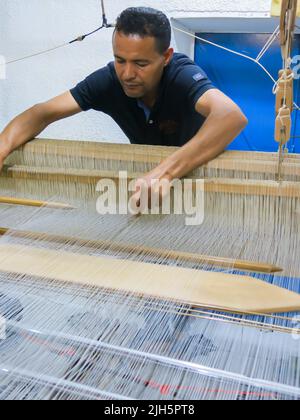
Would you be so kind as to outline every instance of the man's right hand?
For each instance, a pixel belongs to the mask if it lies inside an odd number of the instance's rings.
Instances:
[[[20,146],[31,140],[41,133],[47,126],[56,121],[76,114],[82,111],[81,109],[69,91],[46,102],[35,105],[12,120],[0,135],[0,172],[2,168],[4,161],[9,154]]]
[[[0,173],[3,167],[4,162],[8,154],[6,149],[5,146],[4,140],[1,138],[1,134],[0,137]]]

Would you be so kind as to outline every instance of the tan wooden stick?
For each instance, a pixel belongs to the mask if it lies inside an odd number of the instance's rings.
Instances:
[[[300,182],[295,182],[281,181],[283,182],[269,181],[243,180],[235,179],[222,179],[216,178],[214,179],[209,179],[205,180],[205,191],[208,192],[221,193],[260,196],[287,197],[300,198]]]
[[[73,209],[75,208],[67,204],[51,202],[33,200],[29,199],[18,198],[12,197],[6,197],[0,196],[0,204],[17,205],[25,206],[38,207],[45,207],[54,209],[58,209],[67,210]]]
[[[238,269],[240,270],[267,273],[274,273],[283,271],[282,269],[271,264],[235,259],[218,257],[184,252],[165,249],[153,248],[142,246],[137,246],[109,241],[91,240],[86,240],[79,238],[56,235],[27,231],[10,230],[7,228],[0,228],[0,235],[4,235],[8,233],[12,236],[17,237],[43,241],[47,241],[59,243],[61,244],[78,245],[91,248],[102,249],[109,249],[113,251],[137,254],[143,253],[160,258],[172,259],[192,262],[195,263],[204,263],[208,265]]]
[[[121,291],[125,293],[150,297],[155,297],[203,307],[218,307],[228,311],[270,313],[300,311],[300,295],[256,279],[246,276],[235,275],[144,263],[115,259],[77,254],[61,251],[48,250],[16,245],[0,244],[0,271],[15,274],[32,276],[42,279],[47,279]]]
[[[205,192],[233,194],[261,196],[288,197],[300,198],[300,182],[293,182],[285,181],[279,182],[273,181],[247,180],[220,178],[208,178],[204,180]],[[101,179],[107,178],[115,180],[117,184],[119,180],[119,174],[115,171],[102,171],[78,169],[62,169],[43,167],[45,168],[35,167],[16,166],[7,169],[7,176],[18,179],[23,179],[40,180],[62,182],[78,182],[86,184],[96,183]],[[143,176],[143,173],[128,173],[128,182]],[[195,177],[190,179],[196,180]]]

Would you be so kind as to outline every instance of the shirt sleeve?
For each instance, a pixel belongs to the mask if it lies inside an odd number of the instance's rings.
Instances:
[[[113,87],[113,79],[110,70],[108,66],[100,69],[90,75],[70,90],[70,92],[82,110],[85,111],[92,109],[105,112],[109,109],[110,104],[113,99],[112,97]]]
[[[180,71],[177,76],[175,81],[176,89],[181,95],[186,104],[186,100],[193,111],[197,102],[204,93],[211,89],[215,89],[215,87],[209,79],[204,71],[194,63],[189,63],[184,66]]]

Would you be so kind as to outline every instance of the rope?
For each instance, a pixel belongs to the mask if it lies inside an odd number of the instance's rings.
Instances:
[[[266,43],[264,47],[263,47],[261,51],[258,55],[256,59],[256,61],[260,61],[263,56],[269,49],[278,36],[280,32],[279,28],[279,24],[276,29],[275,29],[273,33]]]
[[[58,46],[45,50],[29,55],[16,59],[14,59],[10,61],[2,63],[0,63],[0,66],[3,66],[18,62],[26,60],[30,58],[42,55],[55,50],[59,49],[68,45],[70,43],[65,43]]]

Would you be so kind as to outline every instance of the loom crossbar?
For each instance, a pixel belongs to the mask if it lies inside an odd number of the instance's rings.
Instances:
[[[204,180],[204,192],[232,194],[265,196],[284,197],[289,197],[300,198],[300,183],[296,182],[282,181],[283,182],[254,180],[246,180],[219,178],[209,178]],[[16,179],[20,179],[41,180],[57,182],[63,182],[67,180],[70,182],[78,182],[86,184],[96,183],[102,179],[112,179],[119,182],[119,174],[114,171],[105,171],[70,169],[63,169],[19,166],[7,168],[7,176]],[[143,176],[143,173],[128,173],[128,182]],[[195,177],[190,179],[196,181]],[[195,181],[192,188],[195,188]]]
[[[75,237],[71,237],[38,232],[29,231],[11,230],[7,228],[0,227],[0,235],[4,235],[8,234],[13,237],[50,242],[61,244],[70,244],[79,245],[88,248],[110,250],[128,253],[135,255],[142,253],[169,260],[180,260],[195,263],[203,263],[214,266],[232,268],[247,271],[270,273],[283,272],[282,268],[270,264],[258,262],[204,255],[194,253],[177,251],[170,249],[154,248],[110,241],[98,240],[87,240]]]

